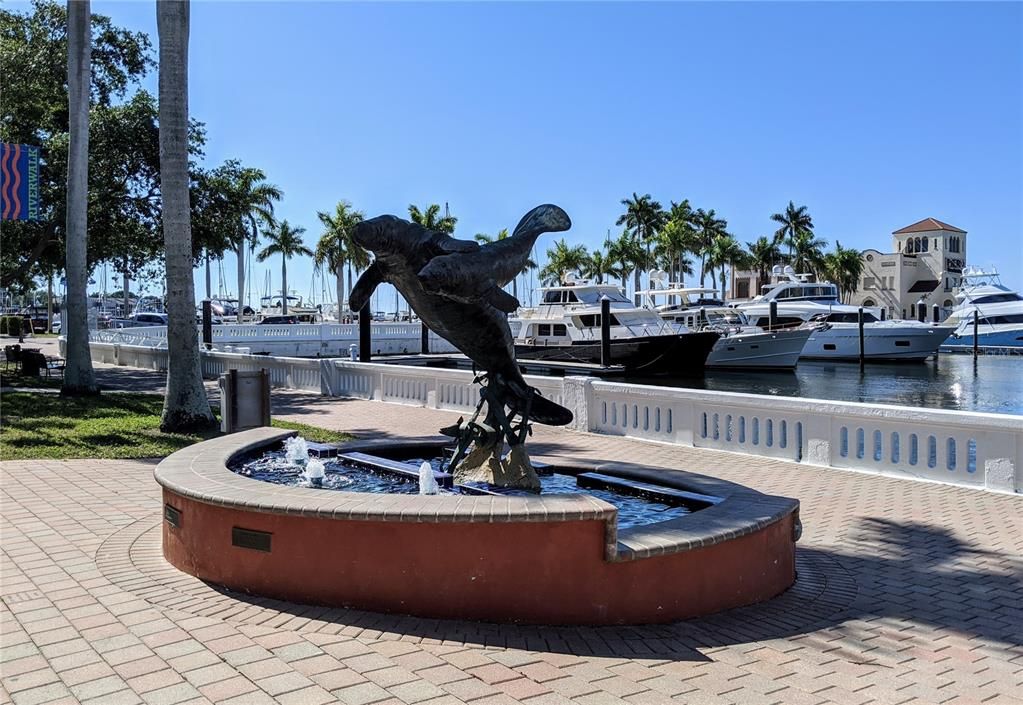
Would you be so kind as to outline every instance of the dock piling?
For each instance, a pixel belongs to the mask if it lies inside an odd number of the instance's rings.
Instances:
[[[863,307],[859,307],[857,313],[858,335],[858,357],[860,369],[863,372],[865,361],[864,321],[864,311]]]
[[[610,298],[603,294],[600,301],[601,311],[600,317],[601,333],[601,367],[608,368],[611,364],[610,324]]]
[[[362,362],[371,362],[371,317],[369,301],[359,310],[359,360]]]

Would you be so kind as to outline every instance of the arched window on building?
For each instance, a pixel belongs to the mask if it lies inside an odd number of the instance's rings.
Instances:
[[[926,238],[922,238],[922,250],[923,252],[927,252],[929,248],[929,238],[924,237]]]
[[[906,248],[905,250],[906,254],[912,254],[913,252],[913,240],[912,238],[908,238],[906,242]]]
[[[918,253],[922,251],[921,238],[917,236],[914,240],[914,252]]]
[[[898,252],[901,252],[902,250],[902,241],[898,241],[897,248],[898,248]]]

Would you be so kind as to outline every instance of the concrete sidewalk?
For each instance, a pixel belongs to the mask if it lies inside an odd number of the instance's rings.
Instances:
[[[0,464],[2,559],[0,701],[19,703],[71,702],[373,703],[596,705],[603,703],[844,703],[1014,703],[1023,704],[1023,499],[954,487],[845,472],[726,453],[539,428],[531,446],[535,456],[618,459],[700,472],[801,499],[804,533],[798,549],[796,587],[767,604],[673,625],[635,628],[548,628],[439,621],[297,605],[223,593],[168,566],[160,555],[161,505],[150,462],[96,460],[11,462]],[[274,415],[370,437],[432,435],[458,414],[376,402],[329,399],[303,393],[274,391]],[[130,374],[139,391],[157,391],[163,374],[97,366],[102,375]]]

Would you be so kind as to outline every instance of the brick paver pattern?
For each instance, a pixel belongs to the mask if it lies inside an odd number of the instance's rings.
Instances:
[[[744,704],[1023,704],[1023,499],[946,486],[817,468],[732,454],[539,428],[531,446],[535,456],[620,460],[695,471],[800,499],[804,532],[798,548],[799,577],[795,589],[764,605],[670,625],[630,628],[550,628],[443,621],[294,605],[223,593],[167,566],[159,555],[160,497],[151,462],[87,460],[0,463],[0,537],[2,541],[0,632],[0,703],[228,703],[496,705],[519,702],[531,705],[701,703]],[[275,391],[276,416],[351,431],[362,437],[434,435],[454,414],[374,402],[336,400]],[[160,377],[131,371],[140,388],[158,386]]]

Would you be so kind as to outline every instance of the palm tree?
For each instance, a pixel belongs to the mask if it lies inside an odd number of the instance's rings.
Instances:
[[[670,218],[658,234],[654,251],[662,266],[670,273],[673,283],[683,283],[683,279],[686,274],[692,275],[691,262],[685,257],[686,253],[698,251],[699,245],[697,235],[690,222],[681,218]]]
[[[287,298],[288,294],[287,277],[287,260],[298,255],[311,257],[315,255],[312,250],[305,246],[300,235],[305,232],[305,228],[299,227],[292,227],[285,219],[264,233],[269,241],[268,245],[259,252],[257,258],[261,263],[276,253],[282,255],[282,314],[287,315]]]
[[[368,253],[354,242],[352,235],[355,227],[364,217],[362,212],[354,210],[350,202],[342,200],[337,203],[333,214],[318,211],[317,216],[324,228],[314,254],[314,260],[317,266],[328,269],[336,273],[337,310],[339,321],[345,296],[345,279],[344,270],[346,263],[350,269],[353,262],[360,268],[367,266],[369,259]]]
[[[848,300],[848,296],[856,291],[864,267],[861,252],[850,248],[843,248],[837,240],[834,251],[826,254],[823,259],[822,272],[824,277],[836,284],[844,301]]]
[[[66,336],[66,362],[61,391],[62,395],[95,395],[98,391],[90,354],[87,309],[87,225],[89,112],[91,69],[91,13],[89,0],[68,0],[68,56],[67,60],[70,134],[68,164],[66,216],[66,266],[67,292],[63,315],[63,331]]]
[[[582,271],[585,267],[589,257],[585,246],[581,245],[569,246],[563,238],[555,243],[554,247],[546,252],[548,263],[541,271],[540,278],[550,284],[557,285],[563,282],[566,274],[572,271]]]
[[[160,179],[166,274],[166,308],[168,316],[168,372],[167,387],[160,427],[164,432],[206,429],[216,424],[203,384],[196,324],[189,191],[188,136],[189,126],[188,103],[188,79],[189,1],[157,2],[157,18],[159,45],[159,111]]]
[[[608,246],[608,259],[612,261],[617,268],[618,276],[620,275],[623,293],[627,288],[627,279],[629,274],[645,267],[647,262],[646,253],[642,246],[634,239],[628,230],[624,230],[616,240],[610,242]]]
[[[602,284],[605,276],[612,277],[618,277],[622,276],[622,271],[619,264],[607,253],[600,250],[596,250],[590,254],[588,259],[583,265],[583,272],[584,276],[592,278],[599,284]]]
[[[775,213],[770,216],[771,220],[780,224],[774,235],[775,244],[786,242],[791,243],[797,235],[812,233],[814,227],[806,205],[795,207],[791,199],[783,213]],[[791,259],[792,249],[790,244],[789,256]]]
[[[751,267],[757,270],[759,282],[762,286],[769,280],[770,272],[773,266],[783,261],[783,257],[780,245],[775,239],[764,236],[751,243],[747,243]]]
[[[437,204],[431,204],[421,211],[415,204],[410,204],[408,210],[412,222],[416,223],[430,230],[453,234],[457,222],[457,218],[448,214],[445,206],[445,216],[440,216],[440,206]]]
[[[715,238],[708,252],[708,263],[711,269],[719,268],[722,299],[726,298],[727,280],[727,271],[726,266],[743,266],[746,262],[746,254],[734,237],[725,233]]]
[[[812,231],[803,231],[785,241],[791,252],[790,258],[794,269],[797,273],[810,272],[818,275],[822,267],[824,255],[823,251],[827,244],[826,240],[816,238]]]
[[[626,211],[616,221],[616,225],[624,225],[637,241],[646,244],[647,263],[651,260],[651,243],[666,221],[666,215],[660,203],[653,200],[650,194],[645,194],[641,196],[634,192],[632,198],[621,199],[621,205],[626,206]],[[634,284],[636,292],[640,291],[640,278],[642,267],[637,267],[634,271]],[[634,293],[634,299],[637,306],[640,302],[639,293]]]
[[[232,195],[239,213],[239,219],[237,235],[234,243],[237,259],[238,297],[238,308],[239,314],[244,308],[246,249],[253,250],[258,244],[260,227],[271,228],[274,224],[274,203],[282,198],[283,193],[279,187],[265,181],[266,177],[262,170],[254,168],[244,168],[232,191]]]
[[[697,230],[701,260],[700,277],[700,287],[705,286],[705,270],[709,268],[709,255],[714,242],[717,238],[728,235],[727,230],[727,221],[717,217],[714,208],[704,212],[702,208],[696,210],[693,221]],[[712,273],[712,283],[714,278]]]

